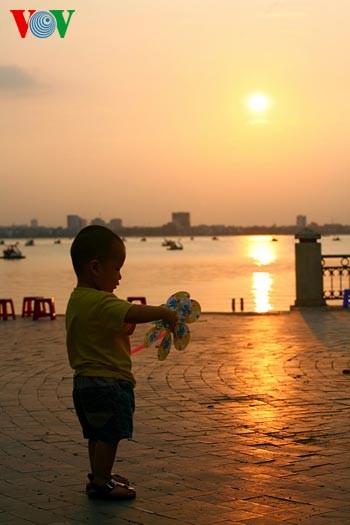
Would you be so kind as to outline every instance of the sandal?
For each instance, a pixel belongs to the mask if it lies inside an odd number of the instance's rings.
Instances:
[[[136,490],[132,487],[129,486],[129,485],[117,482],[111,479],[109,482],[101,486],[91,483],[91,488],[87,493],[90,498],[102,499],[119,500],[125,500],[132,499],[136,497]]]
[[[111,475],[111,479],[117,482],[122,484],[129,485],[130,483],[128,479],[115,473],[112,473]],[[86,492],[88,492],[91,488],[93,479],[93,475],[92,473],[88,473],[87,478],[88,476],[89,481],[86,485]]]

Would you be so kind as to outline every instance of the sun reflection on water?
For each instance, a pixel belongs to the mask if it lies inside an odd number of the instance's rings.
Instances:
[[[261,313],[267,312],[273,308],[270,302],[270,297],[273,281],[271,273],[266,271],[264,272],[252,272],[252,284],[251,288],[254,302],[254,311]],[[272,241],[271,236],[252,236],[249,240],[248,251],[248,255],[254,262],[256,266],[266,266],[271,264],[276,261],[276,246]]]
[[[252,291],[254,299],[255,306],[254,311],[261,313],[267,312],[273,308],[270,302],[270,293],[273,281],[271,276],[269,272],[254,272],[253,275]]]
[[[271,242],[271,237],[267,236],[254,236],[250,238],[248,250],[248,254],[255,262],[259,266],[267,265],[270,264],[276,260],[276,251],[275,244]]]

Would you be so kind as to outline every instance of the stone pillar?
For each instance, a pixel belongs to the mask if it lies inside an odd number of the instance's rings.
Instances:
[[[294,236],[300,242],[295,244],[296,287],[296,294],[295,307],[315,307],[324,306],[326,303],[323,297],[323,280],[322,267],[321,244],[316,241],[322,236],[318,233],[308,228],[305,228]]]

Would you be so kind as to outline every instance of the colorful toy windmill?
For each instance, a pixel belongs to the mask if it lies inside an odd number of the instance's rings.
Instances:
[[[201,310],[200,304],[195,300],[191,299],[187,292],[181,291],[170,296],[165,305],[176,312],[178,320],[173,333],[173,339],[174,347],[178,350],[184,350],[188,345],[190,338],[190,331],[187,325],[196,321],[200,318]],[[148,330],[144,339],[144,344],[136,348],[131,352],[134,353],[143,347],[149,347],[157,340],[161,340],[158,349],[158,360],[165,360],[170,351],[172,343],[172,333],[170,332],[169,325],[164,321],[160,320],[155,322],[153,327]]]

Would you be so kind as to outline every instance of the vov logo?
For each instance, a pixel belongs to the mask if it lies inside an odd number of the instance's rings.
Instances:
[[[63,15],[64,10],[54,10],[44,11],[28,10],[29,14],[26,19],[24,14],[26,10],[9,10],[12,13],[20,34],[22,38],[26,38],[28,28],[33,35],[38,38],[48,38],[57,30],[61,38],[65,37],[72,16],[75,10],[67,10],[68,16],[67,14],[66,20]]]

